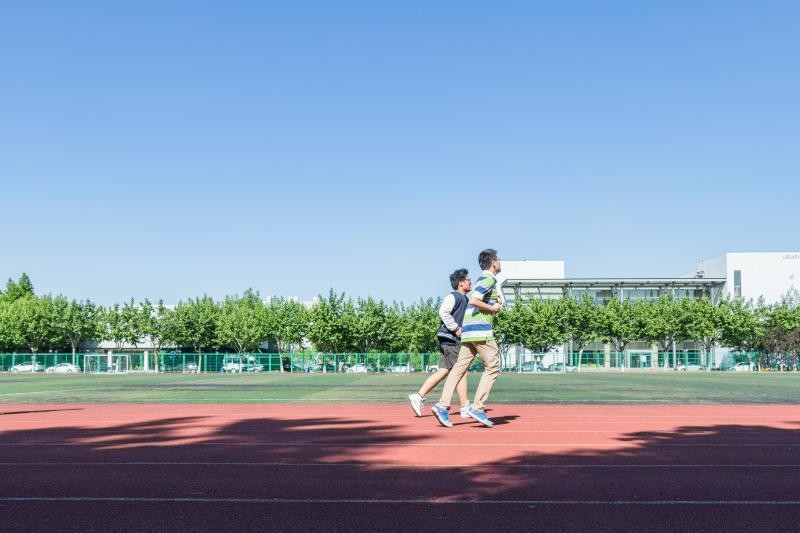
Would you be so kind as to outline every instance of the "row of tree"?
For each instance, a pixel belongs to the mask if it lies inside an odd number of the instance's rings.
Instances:
[[[267,345],[274,351],[283,352],[311,347],[318,351],[332,353],[363,352],[431,352],[437,349],[435,333],[438,325],[438,302],[430,298],[409,306],[370,299],[352,299],[332,290],[308,309],[298,301],[275,298],[265,301],[252,289],[218,303],[206,296],[179,302],[176,306],[133,301],[105,308],[88,301],[71,301],[62,296],[35,295],[29,279],[24,275],[16,282],[9,280],[5,291],[0,291],[0,351],[26,349],[35,352],[70,348],[74,355],[79,346],[89,342],[112,341],[117,347],[151,345],[157,354],[165,346],[188,348],[197,353],[214,349],[241,353],[257,351]],[[495,330],[501,346],[521,345],[538,354],[568,342],[580,353],[594,342],[610,343],[614,351],[622,352],[631,342],[639,340],[657,345],[666,352],[676,343],[693,340],[707,352],[717,343],[745,352],[762,351],[765,364],[795,366],[800,352],[800,295],[795,291],[787,295],[780,304],[769,306],[728,299],[713,305],[708,299],[672,299],[669,295],[653,301],[612,301],[607,305],[597,305],[591,298],[518,301],[496,316]]]
[[[502,346],[522,345],[537,353],[545,353],[555,347],[570,342],[575,351],[582,353],[586,347],[595,342],[609,343],[614,351],[621,352],[633,341],[642,341],[657,345],[660,350],[668,351],[678,343],[692,341],[698,344],[706,355],[715,345],[720,344],[741,352],[761,352],[761,365],[795,368],[800,354],[800,293],[791,290],[778,305],[766,306],[763,301],[754,303],[737,300],[724,300],[714,305],[707,299],[674,299],[667,294],[656,300],[642,301],[612,300],[604,307],[587,298],[579,300],[572,298],[549,300],[532,299],[515,305],[497,316],[495,330]]]
[[[320,297],[310,309],[298,301],[276,298],[263,301],[257,292],[249,290],[240,296],[228,297],[219,303],[206,296],[182,301],[174,306],[133,301],[104,308],[89,301],[71,301],[62,296],[36,295],[28,277],[24,276],[17,282],[10,280],[5,291],[0,292],[0,351],[29,350],[35,354],[42,351],[68,349],[75,355],[81,345],[102,341],[113,342],[117,348],[148,346],[157,354],[166,346],[187,348],[201,356],[204,351],[217,350],[245,353],[268,349],[279,352],[300,350],[313,345],[319,351],[335,353],[356,352],[431,352],[437,349],[435,333],[438,323],[437,302],[430,298],[411,305],[389,304],[369,298],[353,300],[331,290],[327,298]]]

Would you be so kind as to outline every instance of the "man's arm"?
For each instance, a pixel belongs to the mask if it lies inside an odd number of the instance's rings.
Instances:
[[[455,298],[452,294],[448,294],[444,299],[439,309],[439,315],[446,328],[455,334],[459,328],[458,324],[452,315],[452,311],[455,305]]]
[[[494,304],[485,303],[483,299],[489,297],[493,290],[496,290],[496,280],[492,277],[486,276],[482,276],[476,284],[474,294],[477,296],[472,297],[469,302],[470,305],[485,313],[496,314],[502,307],[502,299],[498,299]]]
[[[469,300],[469,304],[483,312],[491,314],[496,314],[502,309],[502,305],[499,301],[491,305],[487,304],[482,300],[478,298],[473,298]]]

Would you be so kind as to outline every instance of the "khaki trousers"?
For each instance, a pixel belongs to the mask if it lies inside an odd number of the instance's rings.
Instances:
[[[456,386],[465,374],[476,356],[480,357],[484,365],[484,370],[477,388],[473,405],[477,409],[483,409],[486,401],[499,373],[500,362],[499,357],[499,349],[495,340],[483,342],[464,342],[461,347],[458,359],[447,377],[439,404],[446,408],[450,407],[452,399]]]

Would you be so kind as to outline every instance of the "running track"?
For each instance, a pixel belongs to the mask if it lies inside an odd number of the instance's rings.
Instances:
[[[427,409],[423,418],[414,418],[406,405],[43,405],[0,404],[0,529],[18,531],[251,531],[256,530],[289,531],[573,531],[797,531],[800,527],[800,405],[563,406],[497,405],[488,413],[498,423],[492,430],[455,417],[456,428],[440,428]]]

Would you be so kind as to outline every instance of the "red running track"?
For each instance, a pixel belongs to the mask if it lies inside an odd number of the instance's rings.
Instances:
[[[223,531],[227,530],[314,531],[451,531],[455,529],[495,531],[797,531],[800,527],[800,405],[667,405],[651,406],[563,405],[497,405],[489,414],[497,424],[492,430],[454,416],[455,428],[441,428],[429,412],[417,419],[405,405],[0,405],[0,529],[18,531]]]

